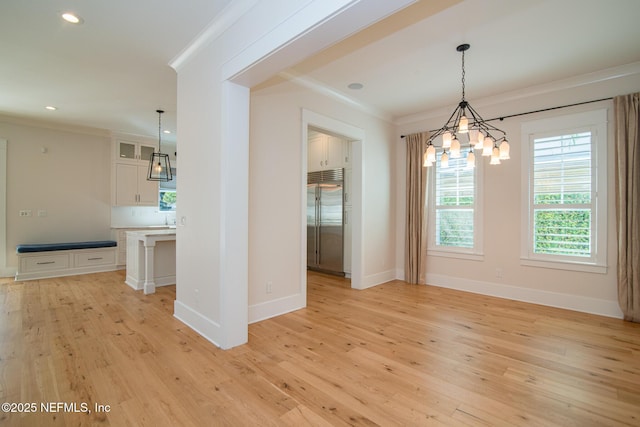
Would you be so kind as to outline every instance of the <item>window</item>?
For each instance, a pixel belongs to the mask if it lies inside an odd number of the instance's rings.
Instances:
[[[176,169],[172,167],[172,180],[168,182],[160,182],[159,189],[159,210],[164,212],[169,211],[176,211],[176,182],[177,178],[176,173]]]
[[[468,259],[480,254],[480,231],[478,213],[477,180],[479,176],[478,169],[481,165],[471,168],[466,167],[466,159],[462,157],[457,159],[450,158],[448,167],[442,168],[440,162],[439,155],[434,168],[430,168],[429,209],[429,253],[435,255],[461,256]]]
[[[535,265],[562,268],[586,266],[605,267],[606,260],[606,109],[583,113],[536,121],[523,125],[523,170],[526,174],[523,181],[528,188],[523,188],[526,225],[523,221],[524,243],[522,257],[525,262],[530,261]]]

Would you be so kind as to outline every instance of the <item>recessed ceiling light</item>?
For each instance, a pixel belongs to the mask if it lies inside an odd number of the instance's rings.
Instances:
[[[354,90],[359,90],[363,88],[363,84],[355,82],[348,85],[348,88]]]
[[[48,110],[53,111],[57,110],[57,107],[53,106],[48,105],[50,106],[45,106],[45,109]]]
[[[61,16],[64,20],[70,23],[75,24],[80,24],[83,22],[82,18],[73,13],[69,12],[64,12]]]

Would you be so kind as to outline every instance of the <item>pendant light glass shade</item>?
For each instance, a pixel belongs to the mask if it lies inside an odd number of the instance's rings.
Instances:
[[[148,175],[148,180],[155,181],[163,181],[167,182],[172,180],[172,175],[170,161],[168,154],[158,153],[154,152],[151,158],[149,166]]]
[[[467,167],[470,168],[474,168],[475,166],[475,154],[470,150],[467,156]]]
[[[156,110],[159,118],[158,123],[158,152],[154,152],[151,157],[147,176],[147,180],[152,181],[161,181],[166,182],[171,181],[173,177],[172,174],[169,155],[161,152],[161,136],[162,132],[161,127],[161,115],[165,112],[162,110]]]
[[[498,147],[496,146],[494,146],[492,150],[490,165],[497,165],[501,163],[500,160],[500,152]]]
[[[463,115],[460,119],[459,121],[458,130],[459,133],[468,133],[469,131],[468,125],[468,121],[467,117]]]
[[[424,162],[423,166],[428,167],[428,166],[432,166],[436,161],[436,151],[434,146],[433,145],[429,145],[424,155]]]
[[[443,168],[447,168],[449,165],[449,157],[446,151],[445,150],[442,154],[441,159],[441,167]]]
[[[450,132],[446,132],[442,135],[442,139],[443,143],[442,145],[443,149],[447,149],[450,148],[452,140],[452,135]]]
[[[432,166],[433,162],[429,160],[428,152],[425,151],[424,155],[423,156],[423,167],[428,167]]]
[[[492,152],[493,142],[489,137],[485,137],[483,144],[483,147],[482,156],[491,156]]]
[[[461,156],[461,152],[460,143],[458,139],[454,137],[454,138],[451,143],[451,147],[450,152],[451,158],[460,158]]]
[[[510,152],[510,147],[508,142],[506,139],[500,144],[499,148],[500,154],[499,158],[502,160],[506,160],[510,159],[509,150]]]

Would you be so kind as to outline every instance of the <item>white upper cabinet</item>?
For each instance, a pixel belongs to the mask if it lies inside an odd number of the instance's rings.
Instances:
[[[129,163],[138,163],[149,162],[155,149],[153,145],[135,142],[118,140],[116,144],[116,162]]]
[[[308,139],[308,172],[331,169],[349,167],[350,160],[349,151],[350,143],[340,138],[313,131],[310,131]]]
[[[148,165],[134,165],[123,163],[116,163],[114,168],[115,176],[115,185],[114,206],[158,206],[158,181],[147,181]]]

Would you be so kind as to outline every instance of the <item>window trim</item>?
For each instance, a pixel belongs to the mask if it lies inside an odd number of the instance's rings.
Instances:
[[[474,169],[474,202],[473,206],[474,212],[474,248],[450,247],[443,247],[435,245],[436,215],[435,195],[436,193],[436,165],[428,169],[427,184],[427,225],[428,229],[427,252],[427,256],[433,256],[480,261],[484,261],[483,244],[483,198],[481,194],[484,166],[484,158],[478,155],[476,158],[476,165]]]
[[[607,109],[599,109],[584,112],[541,119],[523,123],[521,128],[522,166],[521,192],[522,196],[521,206],[523,211],[521,218],[521,250],[520,261],[521,265],[545,268],[569,270],[596,273],[607,273],[607,241],[608,235],[607,204],[607,142],[608,138],[607,121]],[[595,198],[592,213],[594,217],[592,226],[594,230],[592,236],[594,254],[590,261],[582,260],[578,257],[571,259],[565,255],[533,254],[533,202],[532,198],[533,158],[533,139],[541,137],[588,131],[592,132],[592,180],[595,180],[593,194]]]

